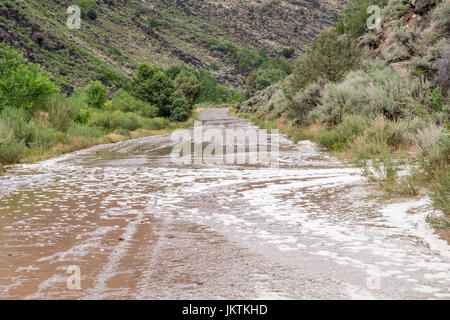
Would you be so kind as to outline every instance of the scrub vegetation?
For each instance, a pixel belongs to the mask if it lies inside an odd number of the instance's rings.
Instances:
[[[144,63],[138,65],[135,75],[121,89],[114,92],[99,81],[91,81],[85,88],[77,88],[69,97],[60,91],[64,81],[63,77],[54,78],[40,66],[26,60],[19,52],[3,43],[0,48],[0,162],[1,166],[26,161],[34,161],[79,149],[96,144],[105,143],[160,133],[166,133],[177,128],[189,126],[194,115],[194,107],[196,103],[227,101],[224,90],[208,72],[183,65],[174,66],[164,70]]]
[[[367,9],[374,1],[351,0],[341,16],[336,27],[321,34],[303,56],[295,60],[291,75],[247,101],[238,105],[235,109],[258,124],[275,122],[278,127],[297,140],[309,139],[315,141],[322,147],[360,167],[369,179],[380,184],[388,193],[414,197],[426,190],[438,211],[428,219],[434,226],[448,228],[450,219],[450,164],[449,49],[449,3],[445,1],[380,1],[376,3],[382,8],[383,22],[380,30],[366,30]]]

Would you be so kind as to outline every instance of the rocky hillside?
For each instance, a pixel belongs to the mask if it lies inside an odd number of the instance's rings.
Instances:
[[[389,66],[403,78],[423,76],[442,88],[442,92],[445,97],[450,97],[450,28],[449,24],[450,10],[444,4],[450,2],[449,0],[392,0],[389,5],[382,8],[382,21],[381,28],[366,32],[364,35],[354,40],[358,48],[366,51],[365,62],[382,62]],[[274,111],[279,116],[287,110],[287,103],[282,89],[289,85],[293,77],[289,77],[283,81],[271,86],[238,106],[241,112],[268,114]],[[345,37],[350,35],[341,35]]]
[[[310,0],[266,0],[258,1],[222,0],[122,0],[118,1],[104,0],[5,0],[0,3],[0,41],[9,43],[20,50],[32,61],[41,64],[54,74],[66,76],[72,82],[66,87],[69,92],[73,86],[84,85],[91,79],[98,79],[112,87],[134,72],[137,62],[146,62],[164,67],[180,61],[209,70],[223,83],[242,87],[245,78],[251,70],[254,55],[263,49],[271,56],[279,55],[282,49],[292,47],[297,49],[295,54],[299,55],[320,31],[334,24],[345,0],[328,0],[324,1]],[[74,2],[85,8],[80,30],[70,30],[66,27],[67,9]]]
[[[295,140],[312,140],[323,148],[334,152],[354,165],[362,168],[363,174],[372,182],[376,182],[387,194],[421,198],[426,191],[436,210],[426,220],[437,229],[445,230],[442,234],[445,239],[449,239],[450,217],[450,0],[392,0],[388,3],[383,0],[378,0],[382,8],[382,23],[378,30],[366,31],[366,8],[376,0],[350,0],[349,7],[356,10],[345,9],[336,28],[320,35],[307,53],[295,62],[292,75],[261,91],[250,99],[236,106],[236,111],[258,124],[276,126]],[[354,11],[363,13],[355,16]]]
[[[357,40],[360,47],[368,47],[371,52],[368,58],[385,62],[402,76],[405,77],[411,74],[416,75],[423,75],[436,81],[442,88],[445,95],[449,96],[450,82],[448,71],[438,67],[437,60],[447,55],[447,64],[450,63],[450,31],[448,23],[450,13],[447,6],[440,5],[440,10],[435,9],[440,2],[435,0],[408,0],[400,2],[398,6],[392,5],[386,8],[384,14],[385,20],[380,29],[366,34]],[[449,2],[448,0],[442,2]]]

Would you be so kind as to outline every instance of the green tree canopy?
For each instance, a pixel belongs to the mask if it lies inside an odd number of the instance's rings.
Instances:
[[[17,108],[23,108],[30,111],[37,105],[53,94],[59,92],[59,85],[60,79],[56,79],[56,83],[51,81],[51,75],[45,71],[41,66],[27,62],[19,52],[7,45],[0,45],[0,111],[6,106]]]
[[[106,89],[99,81],[91,81],[89,85],[86,87],[85,92],[86,94],[85,101],[89,107],[98,108],[103,108],[108,98],[107,96]]]
[[[309,83],[321,78],[334,82],[342,80],[346,73],[353,67],[358,64],[361,53],[356,47],[353,40],[350,37],[340,36],[333,30],[323,33],[315,40],[311,48],[308,49],[304,56],[295,62],[293,75],[292,86],[295,91],[302,89]]]
[[[135,96],[138,98],[158,107],[159,115],[163,117],[170,117],[171,113],[171,107],[176,97],[176,89],[172,81],[166,74],[156,67],[143,63],[138,64],[137,72],[132,81],[132,88]]]

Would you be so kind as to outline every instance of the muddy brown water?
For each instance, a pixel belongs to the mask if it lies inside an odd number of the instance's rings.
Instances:
[[[96,147],[37,164],[20,166],[0,179],[0,298],[11,299],[352,299],[366,298],[385,299],[450,299],[450,252],[448,243],[440,239],[424,221],[432,209],[426,198],[387,198],[378,188],[361,177],[358,169],[347,167],[308,143],[297,145],[285,138],[281,138],[280,167],[199,164],[181,165],[172,163],[170,155],[173,144],[169,136],[157,136]],[[204,127],[233,128],[253,128],[249,122],[231,117],[225,108],[205,111],[201,116]],[[68,289],[68,266],[79,266],[81,289]]]

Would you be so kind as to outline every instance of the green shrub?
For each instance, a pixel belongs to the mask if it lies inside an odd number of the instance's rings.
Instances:
[[[0,163],[5,165],[9,164],[13,164],[16,163],[23,157],[25,148],[23,141],[16,141],[18,140],[11,138],[13,139],[7,140],[2,140],[0,144]]]
[[[393,19],[398,19],[402,16],[409,10],[411,9],[410,1],[408,0],[390,0],[383,13],[383,20],[386,21]]]
[[[307,85],[304,89],[299,91],[292,97],[291,92],[285,92],[288,99],[287,107],[288,105],[288,117],[294,120],[295,124],[307,124],[309,120],[308,116],[311,111],[319,105],[321,97],[321,92],[325,83],[324,79],[320,79]]]
[[[396,46],[391,50],[387,52],[383,55],[384,59],[389,63],[397,62],[402,61],[409,59],[411,55],[410,54],[407,49],[403,46]]]
[[[140,112],[137,113],[143,117],[149,118],[153,118],[157,116],[158,114],[158,108],[149,104],[145,104],[142,104],[140,108]]]
[[[332,130],[323,130],[318,133],[317,138],[319,145],[327,149],[331,150],[342,151],[347,141],[347,137],[344,136],[340,134],[339,130],[335,129],[330,129]]]
[[[370,180],[379,184],[387,193],[408,196],[417,196],[419,192],[419,184],[421,180],[421,175],[414,172],[412,174],[402,175],[398,174],[402,171],[403,163],[402,159],[394,159],[391,154],[388,147],[382,149],[382,151],[378,158],[373,158],[369,165],[368,161],[363,163],[363,172]]]
[[[413,136],[426,125],[425,123],[417,118],[410,120],[400,120],[396,121],[388,120],[382,116],[380,116],[372,121],[367,123],[367,128],[360,134],[355,135],[355,137],[350,147],[350,156],[353,162],[359,165],[364,164],[367,159],[379,158],[384,153],[394,151],[405,145],[413,143]]]
[[[107,96],[106,89],[99,81],[91,81],[89,85],[85,88],[85,103],[90,107],[99,109],[104,107],[104,105],[106,102],[108,98]]]
[[[438,173],[449,169],[450,159],[450,135],[442,128],[433,126],[422,129],[415,135],[415,142],[419,149],[418,156],[420,165],[428,177],[432,178]]]
[[[294,48],[284,48],[281,53],[281,55],[288,59],[292,58],[294,54],[296,49]]]
[[[319,132],[317,137],[318,141],[321,146],[331,150],[342,151],[351,138],[364,132],[365,129],[367,128],[370,121],[366,118],[362,116],[356,115],[351,115],[349,116],[345,116],[343,120],[339,125],[334,128],[330,129],[323,129]]]
[[[95,127],[100,127],[106,129],[112,129],[111,122],[111,113],[109,112],[93,112],[91,116],[89,121],[89,125]]]
[[[99,67],[95,71],[99,78],[103,78],[111,85],[121,86],[125,86],[127,83],[127,79],[124,75],[124,74],[117,70],[107,67]]]
[[[73,110],[67,103],[67,99],[61,95],[57,95],[51,97],[47,102],[46,109],[49,114],[49,120],[52,126],[56,129],[61,132],[66,132],[70,125],[71,125],[74,118],[74,114]]]
[[[97,13],[95,9],[92,8],[88,10],[87,13],[87,17],[92,20],[96,20],[98,16],[97,17]]]
[[[88,124],[91,118],[93,113],[94,113],[94,109],[90,107],[85,106],[81,108],[79,112],[75,117],[75,122],[82,124]]]
[[[363,116],[359,115],[346,115],[343,119],[343,120],[337,127],[337,128],[341,134],[349,139],[354,136],[362,134],[365,130],[369,127],[370,121],[369,119]]]
[[[450,31],[450,3],[447,1],[442,1],[441,3],[437,5],[435,9],[433,10],[432,15],[433,19],[435,20],[438,27],[439,28],[444,32],[449,33]]]
[[[141,127],[141,119],[135,114],[131,112],[124,112],[117,110],[113,112],[106,111],[100,112],[95,112],[92,116],[90,122],[90,126],[97,127],[101,127],[108,130],[124,129],[129,131],[133,131]]]
[[[12,127],[10,121],[2,115],[0,117],[0,164],[12,164],[18,162],[23,156],[25,148],[24,141],[22,140],[18,140]]]
[[[399,163],[394,160],[391,155],[388,148],[384,148],[383,151],[378,158],[373,158],[370,167],[368,166],[363,167],[365,173],[372,181],[377,182],[383,186],[388,188],[393,185],[397,181],[398,177],[398,173],[400,170]]]
[[[442,67],[445,72],[445,66],[439,66],[439,63],[445,53],[445,47],[450,48],[450,47],[444,38],[433,45],[429,47],[423,56],[415,56],[413,59],[413,65],[414,69],[420,70],[428,76],[433,76],[437,71],[441,70]]]
[[[74,115],[78,114],[82,107],[87,107],[87,105],[85,102],[85,94],[84,90],[80,88],[76,88],[72,94],[71,96],[66,99],[66,104],[71,108]]]
[[[128,92],[120,88],[115,94],[108,108],[114,110],[119,110],[123,112],[133,112],[144,117],[152,118],[157,116],[158,112],[158,108],[149,104],[148,103],[138,99],[133,96]]]
[[[150,17],[148,20],[148,25],[153,28],[159,30],[160,24],[158,20],[154,17]]]
[[[95,6],[96,2],[96,0],[74,0],[74,4],[78,5],[80,8],[83,16],[87,16],[88,13],[90,9],[91,9]]]
[[[420,35],[420,31],[415,27],[405,28],[401,28],[397,27],[396,30],[394,30],[393,34],[396,40],[397,40],[407,48],[408,55],[415,55],[418,50],[418,44],[417,46],[418,39]]]
[[[432,183],[430,196],[433,202],[435,208],[439,209],[444,213],[447,218],[450,218],[450,168],[439,173],[436,178]]]
[[[447,46],[442,49],[440,58],[436,64],[436,69],[437,71],[434,76],[434,80],[438,85],[442,87],[445,95],[450,95],[450,46],[448,43]]]
[[[294,92],[303,88],[309,83],[321,78],[331,81],[338,81],[342,80],[348,71],[358,65],[361,53],[355,46],[354,42],[351,38],[347,37],[340,38],[336,32],[332,31],[328,31],[321,34],[314,42],[312,47],[308,49],[304,56],[296,61],[294,66],[293,77],[291,82]]]
[[[196,100],[200,92],[200,83],[194,71],[184,70],[178,74],[174,80],[174,84],[179,93],[185,98],[186,98],[189,103],[193,104]]]
[[[442,110],[444,103],[444,98],[442,94],[442,89],[438,87],[432,91],[430,102],[432,110],[438,112],[442,111]]]
[[[282,70],[272,67],[265,68],[261,68],[252,72],[249,76],[247,80],[246,93],[246,97],[249,98],[253,96],[258,92],[268,87],[273,84],[282,80],[286,75]]]
[[[172,110],[171,119],[172,121],[183,122],[188,120],[189,118],[189,113],[183,108],[176,108]]]
[[[162,118],[155,118],[151,119],[143,119],[142,122],[142,127],[148,130],[161,130],[167,128],[169,125],[169,120]]]
[[[3,122],[3,128],[9,128],[9,132],[13,135],[13,140],[22,141],[27,145],[29,144],[32,139],[33,135],[33,129],[29,125],[30,115],[23,109],[18,109],[9,107],[2,110],[0,114],[0,121]]]
[[[171,108],[172,110],[171,114],[171,118],[173,121],[182,122],[188,120],[190,115],[192,111],[191,105],[183,98],[179,98],[174,101],[174,102]]]
[[[31,126],[33,129],[34,134],[29,146],[33,149],[40,149],[44,150],[52,147],[59,143],[67,142],[67,136],[53,128],[49,127],[45,127],[39,124],[35,123],[31,123]]]
[[[213,77],[211,75],[208,71],[201,69],[199,72],[198,76],[200,87],[200,91],[194,103],[210,102],[215,103],[221,102],[222,98],[221,94],[222,94],[217,82],[217,80]]]
[[[189,103],[196,104],[206,102],[217,103],[221,102],[225,99],[224,95],[224,91],[215,78],[211,76],[210,72],[202,69],[195,69],[194,67],[190,67],[184,64],[171,65],[164,73],[173,81],[179,95],[187,99]]]
[[[425,80],[416,78],[402,78],[398,73],[382,64],[369,64],[359,70],[350,72],[343,82],[339,83],[329,83],[325,85],[322,91],[321,103],[310,114],[312,118],[320,123],[324,123],[328,125],[334,125],[340,123],[344,115],[351,114],[360,114],[372,119],[382,114],[388,118],[394,120],[402,118],[411,118],[415,116],[416,104],[418,103],[430,108],[431,83]]]
[[[110,123],[112,129],[125,129],[131,131],[133,131],[141,127],[139,116],[131,112],[129,112],[125,113],[120,111],[115,111],[111,114],[111,118]]]
[[[109,130],[124,129],[129,131],[133,131],[141,127],[142,120],[139,116],[132,112],[124,112],[117,110],[112,112],[108,111],[96,112],[93,113],[89,124],[92,127],[100,127]]]
[[[421,124],[419,120],[415,120],[411,121],[402,119],[393,121],[387,119],[383,116],[379,116],[373,121],[371,123],[367,130],[364,133],[364,137],[366,141],[370,141],[374,142],[378,144],[385,144],[389,146],[395,150],[396,149],[411,139],[411,134],[415,133],[420,128]]]
[[[119,57],[123,56],[121,50],[116,47],[112,45],[111,45],[107,47],[106,52],[107,52],[111,55],[113,56],[117,56]]]
[[[181,72],[186,70],[190,68],[184,64],[175,64],[170,66],[163,72],[172,80],[176,80],[175,79]]]
[[[58,84],[51,81],[51,75],[44,71],[42,67],[38,65],[26,62],[21,54],[7,45],[1,43],[0,48],[0,111],[6,106],[10,106],[16,108],[23,108],[29,111],[46,100],[50,96],[59,91]]]

